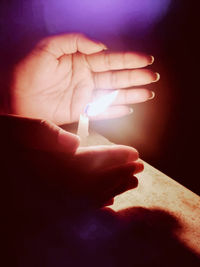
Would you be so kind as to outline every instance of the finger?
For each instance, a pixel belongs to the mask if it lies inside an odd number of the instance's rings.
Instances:
[[[112,104],[115,105],[122,105],[138,103],[145,102],[145,101],[153,99],[155,97],[155,93],[152,91],[146,89],[142,89],[143,88],[139,89],[133,89],[123,90],[119,90],[119,92],[115,100]]]
[[[135,188],[138,186],[138,180],[137,178],[133,176],[129,176],[124,182],[117,187],[112,190],[106,194],[111,197],[111,196],[114,197],[127,191]]]
[[[109,192],[120,186],[122,184],[128,180],[126,179],[128,179],[133,176],[136,166],[137,165],[133,162],[130,163],[117,166],[106,169],[108,170],[99,171],[97,177],[96,175],[96,179],[91,181],[91,185],[96,187],[96,190],[102,193],[105,192]]]
[[[86,180],[84,181],[82,185],[79,189],[79,196],[85,196],[87,201],[89,201],[89,205],[97,206],[100,207],[104,205],[107,201],[115,196],[118,191],[119,193],[119,187],[123,187],[124,189],[124,183],[128,185],[129,184],[129,180],[130,176],[132,178],[135,167],[134,163],[128,163],[130,164],[125,164],[120,166],[101,171],[94,172],[87,176]],[[134,185],[137,186],[137,184]]]
[[[88,173],[92,171],[99,170],[101,171],[105,169],[124,164],[135,161],[137,160],[139,156],[137,150],[131,147],[120,145],[115,145],[113,146],[104,146],[84,147],[78,148],[74,158],[74,162],[79,168],[84,170],[88,172]]]
[[[95,192],[96,197],[102,200],[102,203],[104,203],[108,200],[125,191],[137,187],[138,183],[138,182],[137,178],[133,176],[134,173],[138,167],[137,168],[137,163],[130,163],[128,164],[119,166],[100,173],[100,178],[95,181],[94,180],[93,188],[93,192]]]
[[[154,98],[155,94],[154,92],[143,88],[136,88],[132,89],[130,88],[128,89],[118,90],[118,93],[116,98],[113,102],[112,105],[124,105],[137,103],[144,102],[146,101]],[[93,92],[94,98],[94,100],[106,95],[110,93],[109,90],[96,90]]]
[[[149,70],[143,69],[141,70],[129,70],[115,71],[111,71],[100,73],[94,73],[93,76],[96,90],[97,89],[111,89],[124,88],[134,86],[146,85],[147,84],[158,81],[160,77],[158,73],[155,73]]]
[[[75,135],[65,131],[56,125],[50,122],[42,120],[36,119],[30,119],[17,116],[0,116],[0,123],[2,127],[3,131],[1,131],[1,141],[4,134],[4,140],[12,146],[20,148],[28,148],[38,150],[57,152],[63,152],[69,154],[73,154],[76,150],[79,145],[80,141],[79,137]]]
[[[110,199],[104,203],[103,202],[103,206],[110,206],[114,204],[114,198],[112,198]]]
[[[137,177],[135,177],[131,175],[131,176],[124,181],[119,185],[114,188],[113,188],[109,191],[104,192],[104,194],[102,194],[99,198],[101,199],[98,201],[99,207],[101,207],[110,206],[114,204],[114,197],[129,190],[131,190],[137,187],[138,185],[138,181]]]
[[[133,175],[134,173],[134,175],[139,173],[143,171],[144,169],[144,165],[141,159],[138,159],[138,160],[134,162],[135,167],[134,171]]]
[[[127,106],[119,105],[115,105],[117,106],[110,106],[106,111],[99,115],[90,117],[91,120],[99,120],[110,119],[117,118],[129,115],[133,113],[133,109]]]
[[[139,53],[128,52],[124,53],[119,53],[115,52],[111,53],[109,53],[103,52],[95,54],[86,56],[87,61],[92,71],[97,72],[101,72],[111,70],[130,69],[137,68],[141,68],[149,65],[153,63],[155,61],[154,60],[153,56],[146,55]]]
[[[75,53],[78,51],[87,55],[99,52],[103,50],[107,49],[105,45],[99,42],[91,40],[82,34],[72,33],[70,34],[65,34],[54,36],[48,37],[42,40],[38,43],[37,48],[44,50],[52,54],[57,58],[61,57],[65,54],[70,54]]]

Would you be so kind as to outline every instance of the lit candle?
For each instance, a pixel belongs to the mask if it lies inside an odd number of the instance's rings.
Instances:
[[[85,110],[83,114],[80,114],[80,118],[79,119],[77,135],[79,136],[81,140],[80,142],[80,146],[86,146],[87,144],[87,138],[89,135],[89,119],[90,117],[94,117],[98,115],[103,113],[111,104],[115,99],[118,93],[118,90],[116,90],[111,93],[104,95],[95,101],[87,105]]]

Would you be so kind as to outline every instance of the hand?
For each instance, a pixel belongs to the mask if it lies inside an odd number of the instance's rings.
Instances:
[[[160,78],[158,74],[146,69],[136,69],[142,68],[153,63],[153,57],[131,52],[123,53],[105,52],[106,47],[101,43],[93,41],[80,34],[63,34],[63,35],[46,38],[39,42],[30,54],[23,59],[20,63],[16,65],[13,76],[11,89],[12,103],[12,113],[28,117],[47,119],[57,124],[71,123],[77,121],[81,112],[83,112],[87,104],[97,95],[108,92],[111,89],[119,89],[119,93],[112,105],[101,118],[112,118],[126,115],[130,113],[130,109],[125,105],[146,101],[153,97],[153,92],[143,88],[132,88],[132,86],[139,86],[151,83],[156,81]]]
[[[122,146],[103,146],[83,148],[77,149],[79,143],[79,139],[76,135],[66,132],[54,124],[44,121],[13,116],[0,116],[1,132],[0,131],[1,153],[1,171],[2,177],[1,196],[5,193],[5,197],[3,203],[9,203],[9,200],[13,198],[14,211],[21,210],[25,215],[33,217],[32,212],[37,219],[39,213],[41,217],[47,214],[52,214],[63,207],[65,211],[67,205],[73,208],[74,202],[82,203],[86,203],[85,209],[90,205],[97,206],[101,206],[116,195],[127,190],[137,186],[137,179],[132,175],[138,172],[142,171],[143,166],[138,160],[138,154],[136,150],[130,147]]]

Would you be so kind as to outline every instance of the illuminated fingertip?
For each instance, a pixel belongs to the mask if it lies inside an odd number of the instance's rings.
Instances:
[[[153,99],[155,96],[155,92],[151,91],[151,94],[149,98],[147,99],[149,100]]]
[[[154,56],[152,56],[151,54],[150,59],[149,65],[153,64],[155,59]]]
[[[158,73],[156,73],[157,77],[156,81],[160,80],[160,74]]]
[[[155,74],[154,72],[154,77],[155,77],[153,81],[154,82],[156,82],[160,80],[160,74],[156,72]]]

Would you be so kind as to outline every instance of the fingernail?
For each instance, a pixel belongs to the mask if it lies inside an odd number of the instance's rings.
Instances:
[[[150,92],[151,94],[148,99],[149,100],[153,99],[155,96],[155,92],[152,91]]]
[[[154,72],[154,78],[153,82],[157,82],[160,78],[160,74],[156,72],[155,74]]]
[[[154,60],[155,60],[153,56],[152,55],[150,56],[149,65],[153,64]]]

